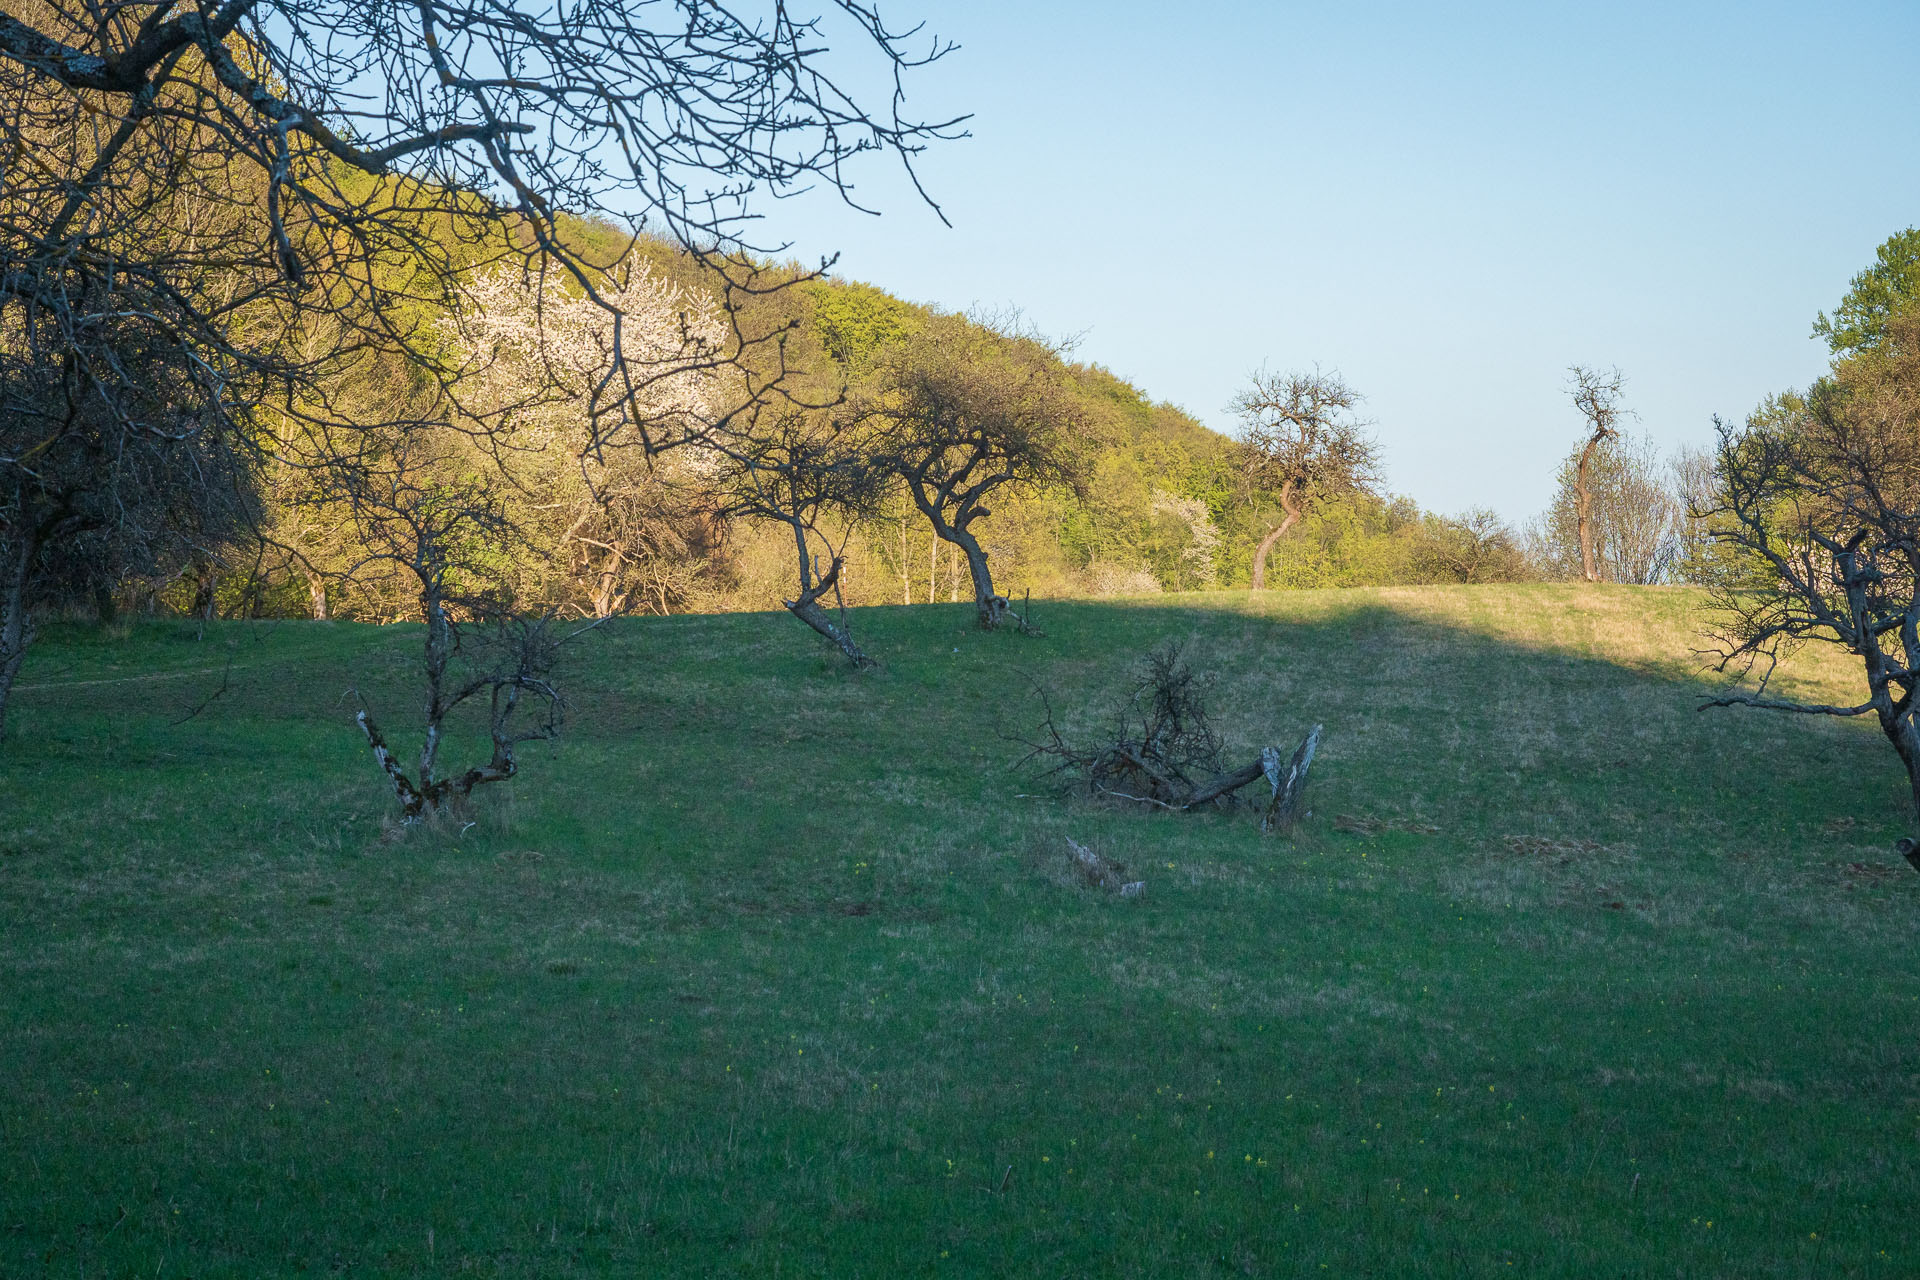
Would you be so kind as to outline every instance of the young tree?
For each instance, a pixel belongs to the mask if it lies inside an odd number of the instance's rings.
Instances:
[[[1800,413],[1758,415],[1740,429],[1722,425],[1717,460],[1721,481],[1718,501],[1705,515],[1713,537],[1733,550],[1735,571],[1715,592],[1717,669],[1744,675],[1758,668],[1757,688],[1708,699],[1708,707],[1743,706],[1834,716],[1873,715],[1906,769],[1917,816],[1920,811],[1920,602],[1920,310],[1891,317],[1880,342],[1838,362],[1831,377],[1813,386]],[[1806,641],[1830,642],[1860,657],[1866,678],[1867,699],[1849,707],[1770,696],[1769,679],[1782,652]]]
[[[1588,435],[1578,454],[1573,477],[1577,539],[1580,553],[1582,577],[1589,582],[1600,582],[1600,569],[1595,553],[1591,471],[1595,457],[1603,444],[1616,438],[1621,417],[1631,415],[1620,404],[1625,377],[1616,368],[1604,373],[1581,365],[1570,367],[1571,383],[1570,393],[1576,407],[1586,420]]]
[[[1265,589],[1267,556],[1277,541],[1292,529],[1306,511],[1346,492],[1374,493],[1380,481],[1377,447],[1351,413],[1363,398],[1338,375],[1318,372],[1256,375],[1230,406],[1244,425],[1239,455],[1242,482],[1250,495],[1274,497],[1282,516],[1264,535],[1253,553],[1252,591]]]
[[[415,596],[424,630],[421,672],[425,685],[422,743],[415,773],[407,774],[364,705],[355,716],[409,821],[461,804],[481,785],[505,781],[518,774],[517,747],[528,741],[553,739],[560,731],[566,704],[551,679],[561,643],[550,618],[523,613],[499,579],[519,540],[498,491],[485,479],[475,479],[455,433],[438,440],[426,431],[409,432],[380,470],[343,478],[335,489],[350,494],[367,554],[355,571],[390,575]],[[491,757],[463,771],[440,773],[440,757],[457,711],[484,699]]]
[[[1083,401],[1072,393],[1057,351],[1032,336],[1010,334],[957,316],[944,316],[878,355],[868,410],[878,424],[877,450],[939,537],[964,553],[971,578],[978,625],[994,630],[1010,616],[1025,625],[994,586],[989,558],[974,527],[992,514],[986,501],[998,493],[1078,484],[1083,471],[1085,437],[1092,421]]]

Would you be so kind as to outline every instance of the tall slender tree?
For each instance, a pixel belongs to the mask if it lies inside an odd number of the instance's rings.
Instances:
[[[1602,447],[1617,438],[1621,419],[1633,415],[1621,405],[1624,377],[1617,368],[1603,372],[1586,366],[1575,365],[1570,368],[1570,396],[1585,420],[1587,436],[1575,462],[1574,480],[1577,538],[1584,581],[1601,581],[1600,567],[1595,551],[1592,474],[1595,459]]]

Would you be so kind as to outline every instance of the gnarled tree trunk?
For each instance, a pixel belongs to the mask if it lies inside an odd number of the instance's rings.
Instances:
[[[834,622],[819,602],[828,593],[834,591],[843,568],[843,558],[835,555],[826,573],[815,576],[812,557],[808,547],[805,528],[793,521],[799,558],[799,579],[802,590],[796,599],[783,601],[783,605],[797,618],[835,645],[858,668],[874,667],[874,661],[860,648],[846,628]]]
[[[977,623],[982,629],[993,630],[1002,625],[1012,613],[1009,600],[995,591],[988,562],[988,555],[965,527],[953,529],[949,540],[962,550],[966,557],[973,586]]]
[[[1588,582],[1600,582],[1596,556],[1593,547],[1591,510],[1592,503],[1588,480],[1590,464],[1602,438],[1597,433],[1586,445],[1577,464],[1575,480],[1577,537],[1581,553],[1583,579]]]
[[[1024,628],[1025,619],[1011,609],[1009,599],[995,591],[987,554],[968,527],[972,520],[991,514],[986,508],[976,508],[963,518],[948,522],[937,511],[923,504],[923,512],[928,515],[936,536],[936,543],[946,541],[958,548],[966,558],[973,589],[977,624],[984,630],[995,630],[1011,619]]]
[[[1289,479],[1282,487],[1280,499],[1284,514],[1282,522],[1265,536],[1258,545],[1253,557],[1251,591],[1260,591],[1266,588],[1266,561],[1271,548],[1297,523],[1301,513],[1295,493],[1295,484]]]

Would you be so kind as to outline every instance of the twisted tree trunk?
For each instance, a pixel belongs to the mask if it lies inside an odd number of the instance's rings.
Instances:
[[[982,629],[993,630],[1002,625],[1011,613],[1010,602],[994,589],[987,554],[974,537],[964,527],[953,530],[955,536],[951,539],[966,555],[973,586],[977,623]]]
[[[804,527],[794,522],[799,557],[799,579],[802,590],[796,599],[783,601],[783,605],[797,618],[830,642],[859,669],[877,665],[858,645],[845,627],[836,624],[819,602],[828,593],[836,588],[843,566],[843,559],[835,555],[826,574],[815,576]]]
[[[1251,591],[1265,590],[1266,585],[1266,562],[1268,554],[1277,541],[1296,524],[1302,514],[1295,492],[1295,482],[1290,479],[1281,487],[1280,500],[1284,514],[1282,522],[1265,536],[1257,546],[1253,561]]]
[[[1591,511],[1592,502],[1588,482],[1590,464],[1603,437],[1601,433],[1596,432],[1587,443],[1577,464],[1575,481],[1577,537],[1581,554],[1583,579],[1596,584],[1600,579],[1593,543]]]

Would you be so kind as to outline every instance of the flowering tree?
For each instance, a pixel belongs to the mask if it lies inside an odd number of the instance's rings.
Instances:
[[[570,599],[547,601],[553,607],[602,618],[638,606],[667,612],[684,586],[678,566],[699,540],[717,463],[711,436],[730,421],[722,406],[737,383],[726,354],[727,331],[712,300],[664,282],[642,262],[620,277],[597,280],[598,303],[558,273],[539,280],[505,268],[482,272],[466,287],[449,329],[459,360],[452,393],[458,416],[510,457],[515,481],[526,496],[517,513],[523,534],[541,557],[565,565],[577,590]],[[604,393],[617,380],[620,393]]]

